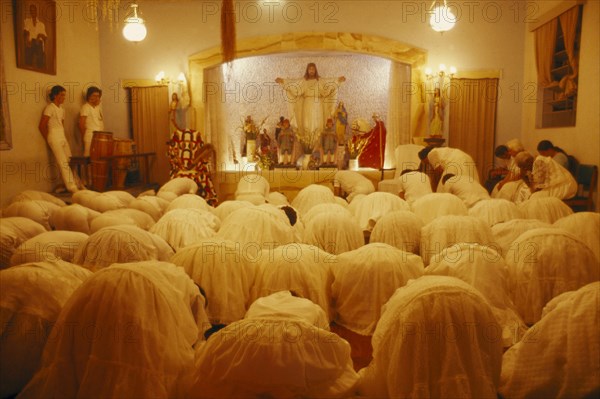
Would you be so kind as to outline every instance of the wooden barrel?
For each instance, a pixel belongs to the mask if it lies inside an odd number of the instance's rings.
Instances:
[[[112,156],[113,152],[113,136],[112,132],[98,131],[94,131],[93,133],[90,151],[92,188],[97,191],[104,191],[108,183],[110,166],[108,161],[101,159],[104,157]]]
[[[113,162],[112,177],[113,188],[122,189],[125,187],[125,181],[131,162],[131,160],[127,158],[118,158]],[[125,139],[115,139],[114,142],[113,156],[122,155],[133,155],[133,141]]]

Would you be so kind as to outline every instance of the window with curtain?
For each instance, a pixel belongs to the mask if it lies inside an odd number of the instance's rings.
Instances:
[[[578,82],[578,67],[583,5],[579,5],[571,8],[556,18],[554,18],[534,31],[535,39],[536,63],[538,75],[539,94],[538,99],[537,128],[575,126],[576,120]]]

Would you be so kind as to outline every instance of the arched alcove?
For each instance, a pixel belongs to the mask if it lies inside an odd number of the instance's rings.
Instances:
[[[303,56],[307,54],[346,57],[353,54],[359,54],[382,58],[391,61],[389,85],[390,107],[403,103],[410,102],[409,115],[404,115],[401,129],[398,121],[388,120],[388,131],[403,131],[403,137],[393,137],[387,152],[392,151],[396,144],[409,141],[418,129],[416,121],[423,108],[418,88],[421,81],[421,73],[414,73],[426,62],[426,51],[391,39],[370,35],[335,32],[320,33],[316,32],[307,33],[290,33],[243,39],[237,42],[237,59],[273,55]],[[195,117],[190,124],[204,133],[211,121],[206,120],[206,106],[207,92],[211,85],[206,80],[207,72],[223,63],[220,48],[215,47],[189,57],[189,66],[191,101]],[[394,65],[409,66],[409,78],[394,84]],[[208,134],[206,140],[216,143],[216,139]],[[290,71],[290,74],[298,75],[299,71]],[[231,115],[239,120],[240,115]],[[229,94],[235,96],[235,92]]]

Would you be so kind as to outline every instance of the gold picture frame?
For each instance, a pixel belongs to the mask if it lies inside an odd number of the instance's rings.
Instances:
[[[54,0],[13,0],[14,14],[15,40],[17,67],[38,72],[52,75],[56,75],[56,24],[57,20],[56,3]]]

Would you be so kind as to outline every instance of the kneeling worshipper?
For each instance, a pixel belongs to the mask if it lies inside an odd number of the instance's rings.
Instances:
[[[482,200],[491,199],[486,189],[477,182],[466,179],[462,179],[452,173],[448,173],[443,176],[437,189],[437,192],[447,192],[458,196],[465,204],[469,209],[478,202]]]
[[[432,193],[431,182],[428,175],[419,171],[407,169],[403,171],[398,179],[399,196],[410,204],[411,204],[416,200],[427,194]]]
[[[258,299],[251,305],[244,319],[231,324],[213,335],[197,352],[195,381],[188,393],[187,398],[226,399],[237,398],[352,398],[358,377],[353,368],[349,343],[326,329],[319,327],[327,323],[324,311],[307,299],[294,297],[288,290]]]
[[[532,155],[525,151],[520,153],[515,157],[515,161],[521,170],[522,179],[527,183],[531,190],[531,198],[551,196],[561,199],[567,199],[573,197],[577,192],[577,182],[568,170],[561,166],[550,157],[540,155],[534,158]]]
[[[204,309],[204,299],[195,285],[182,269],[170,263],[152,261],[112,265],[97,272],[83,283],[65,304],[53,328],[43,354],[39,370],[18,396],[24,398],[185,398],[194,371],[194,347],[202,343],[204,330],[209,324]]]
[[[381,317],[373,337],[373,360],[368,366],[360,371],[359,397],[378,398],[485,398],[496,399],[502,360],[502,340],[489,335],[489,331],[500,331],[490,306],[481,293],[468,284],[454,277],[438,276],[423,276],[398,289],[383,308]]]
[[[574,291],[569,291],[555,298],[545,306],[542,318],[528,331],[520,342],[509,349],[503,356],[501,380],[499,391],[503,398],[598,398],[600,393],[600,378],[598,374],[598,359],[600,359],[600,314],[597,307],[600,302],[600,282],[594,282]]]
[[[419,152],[419,158],[425,163],[429,163],[435,169],[442,169],[442,176],[448,173],[452,173],[457,176],[461,177],[465,177],[470,181],[480,182],[479,176],[475,162],[470,155],[457,148],[443,147],[430,147],[425,148]]]

